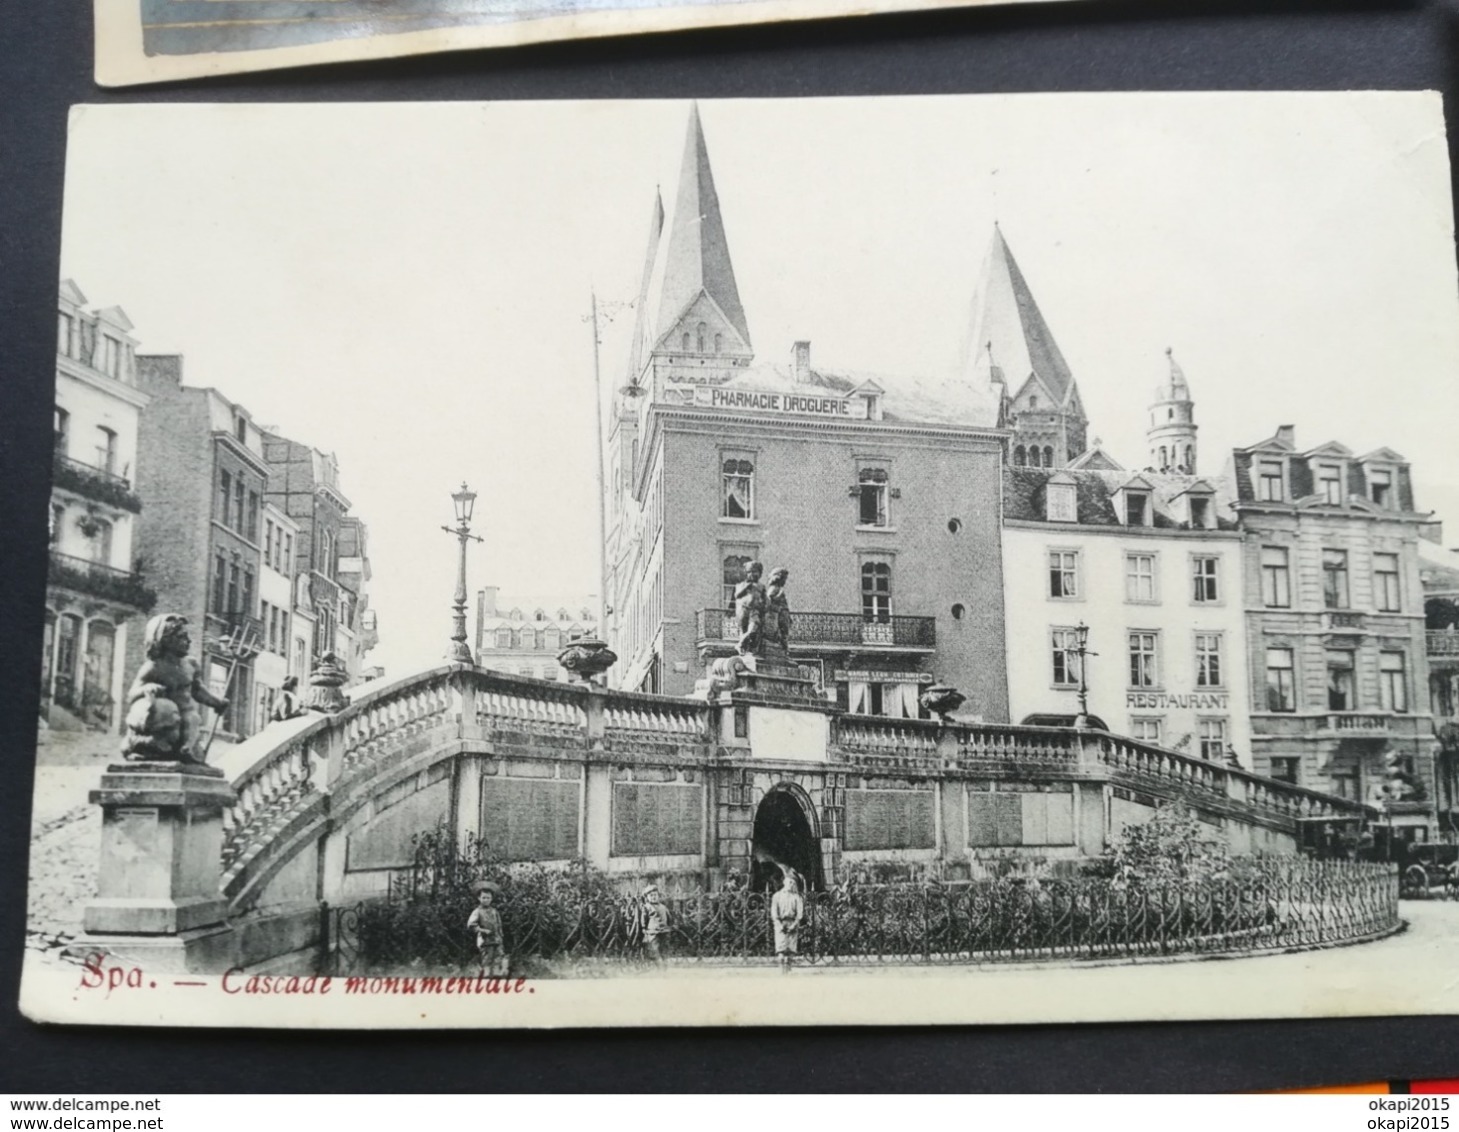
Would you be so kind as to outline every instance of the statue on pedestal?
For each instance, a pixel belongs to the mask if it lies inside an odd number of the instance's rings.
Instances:
[[[764,566],[758,561],[751,561],[745,568],[746,578],[736,589],[734,597],[737,620],[740,635],[737,650],[741,655],[757,655],[762,652],[764,623],[767,605],[766,590],[760,581]]]
[[[186,618],[177,614],[161,614],[149,620],[144,637],[146,659],[139,670],[128,695],[123,758],[132,761],[169,761],[202,764],[199,749],[202,727],[198,702],[221,712],[228,708],[229,700],[213,695],[201,678],[201,665],[190,657],[191,642]]]

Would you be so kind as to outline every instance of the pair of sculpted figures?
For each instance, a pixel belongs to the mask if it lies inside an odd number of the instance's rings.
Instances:
[[[742,655],[760,655],[775,654],[783,657],[788,650],[792,622],[785,591],[789,571],[781,567],[772,572],[768,586],[761,583],[764,567],[759,561],[752,561],[745,568],[746,577],[735,590],[735,607],[739,632],[738,652]]]

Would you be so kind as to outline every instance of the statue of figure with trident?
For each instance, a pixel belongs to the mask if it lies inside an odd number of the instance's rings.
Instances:
[[[150,619],[144,638],[147,659],[140,668],[129,693],[123,757],[132,761],[165,761],[204,763],[206,752],[200,752],[201,716],[196,704],[202,703],[220,713],[228,709],[229,701],[212,693],[201,678],[201,665],[190,657],[191,643],[186,617],[176,614],[163,614]]]

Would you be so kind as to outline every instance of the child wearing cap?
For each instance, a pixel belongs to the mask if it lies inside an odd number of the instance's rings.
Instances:
[[[494,905],[496,890],[495,885],[485,884],[479,889],[478,904],[471,912],[467,922],[468,931],[474,932],[480,963],[480,973],[484,976],[504,976],[508,974],[501,917]]]
[[[645,955],[654,963],[661,965],[664,961],[660,946],[660,937],[668,931],[668,913],[660,898],[660,893],[657,885],[650,885],[643,893],[644,905],[642,918]]]

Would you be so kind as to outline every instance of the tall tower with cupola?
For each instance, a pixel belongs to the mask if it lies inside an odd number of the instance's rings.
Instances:
[[[1173,356],[1173,350],[1168,348],[1166,352],[1169,370],[1168,377],[1157,387],[1150,411],[1150,424],[1147,430],[1151,468],[1156,471],[1194,475],[1197,470],[1197,426],[1194,420],[1194,405],[1185,375]]]

